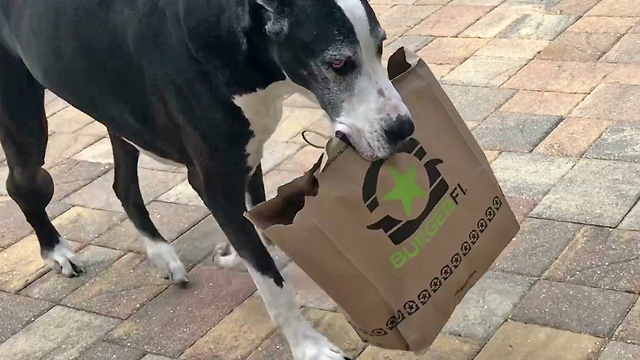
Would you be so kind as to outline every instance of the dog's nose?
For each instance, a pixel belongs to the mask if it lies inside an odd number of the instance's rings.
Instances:
[[[385,134],[390,145],[395,146],[410,137],[413,133],[415,129],[414,124],[410,116],[402,115],[398,115],[395,120],[391,122],[385,130]]]

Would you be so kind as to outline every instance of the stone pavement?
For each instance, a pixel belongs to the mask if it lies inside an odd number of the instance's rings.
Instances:
[[[640,204],[640,84],[640,0],[371,0],[388,35],[387,55],[401,45],[411,48],[430,64],[484,149],[522,225],[522,231],[460,305],[431,350],[421,357],[364,346],[346,323],[336,304],[312,283],[301,270],[281,256],[279,263],[296,288],[307,319],[355,358],[363,360],[625,360],[640,359]],[[51,136],[45,165],[56,180],[56,193],[48,211],[58,229],[72,241],[89,272],[78,278],[66,279],[47,271],[37,252],[37,240],[1,183],[0,189],[0,360],[120,360],[215,359],[284,360],[292,358],[281,334],[273,327],[247,273],[214,269],[209,258],[215,243],[227,240],[187,183],[185,171],[142,157],[140,164],[141,189],[158,229],[175,244],[189,269],[192,285],[187,291],[170,285],[146,260],[137,235],[112,192],[113,163],[105,128],[50,94],[46,94]],[[304,143],[298,134],[306,128],[329,132],[322,111],[298,97],[289,98],[282,126],[266,146],[264,165],[268,194],[312,165],[320,152]],[[0,178],[6,178],[7,169],[0,151]]]

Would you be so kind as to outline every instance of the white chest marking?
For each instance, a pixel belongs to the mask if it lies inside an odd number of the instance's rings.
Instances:
[[[299,87],[289,80],[274,82],[266,88],[249,94],[238,96],[233,99],[234,103],[241,108],[245,116],[249,121],[251,130],[253,131],[254,135],[246,146],[246,151],[248,155],[248,163],[254,169],[259,163],[262,157],[263,146],[276,129],[282,117],[283,103],[285,97],[298,91]]]

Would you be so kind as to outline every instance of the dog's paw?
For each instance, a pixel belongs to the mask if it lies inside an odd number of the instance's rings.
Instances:
[[[242,271],[247,271],[242,260],[238,254],[233,248],[230,243],[225,242],[217,245],[214,250],[213,257],[213,263],[217,266],[224,268],[231,268]]]
[[[43,259],[47,262],[52,269],[58,273],[66,277],[75,277],[85,272],[85,270],[81,263],[77,260],[68,241],[61,236],[59,244],[55,246],[53,250],[49,251],[44,251],[42,254]]]
[[[325,337],[311,328],[310,326],[307,329],[302,331],[298,334],[299,338],[292,346],[292,351],[295,360],[350,360],[343,352],[342,350],[333,344]]]
[[[179,257],[172,246],[167,243],[159,241],[147,240],[146,243],[147,256],[151,259],[153,263],[166,273],[165,278],[177,284],[187,284],[189,280],[187,272]]]

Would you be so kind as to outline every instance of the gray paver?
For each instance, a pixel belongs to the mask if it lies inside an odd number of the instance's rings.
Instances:
[[[640,345],[640,302],[636,302],[634,306],[629,312],[624,320],[620,325],[615,334],[613,338],[616,340],[624,342],[632,343]]]
[[[442,86],[462,117],[466,121],[481,121],[507,101],[516,91],[508,89],[496,89],[480,87],[449,85]]]
[[[515,38],[535,40],[553,40],[577,20],[579,16],[571,15],[559,15],[537,14],[528,14],[517,20],[497,36],[499,38]]]
[[[636,296],[632,294],[543,280],[536,284],[518,306],[512,315],[513,320],[532,324],[536,324],[579,333],[585,333],[601,337],[609,337],[626,314],[635,301]]]
[[[55,183],[54,200],[60,200],[81,188],[104,174],[113,167],[109,164],[87,162],[85,161],[78,161],[71,159],[65,159],[51,169],[50,173]]]
[[[507,196],[512,197],[540,200],[576,163],[576,159],[570,158],[550,157],[538,154],[528,153],[529,154],[506,153],[502,153],[499,158],[492,163],[493,170],[503,190]]]
[[[534,149],[562,120],[561,116],[544,115],[509,113],[499,112],[492,115],[473,131],[475,138],[484,149],[503,151],[524,152],[528,152]]]
[[[495,270],[503,271],[538,277],[542,275],[575,237],[582,226],[577,224],[538,219],[527,219],[521,224],[521,228],[518,234],[505,249],[498,258],[493,266]]]
[[[114,176],[114,171],[112,170],[86,186],[64,199],[65,203],[82,206],[90,208],[122,212],[123,210],[120,202],[112,189]],[[147,204],[187,178],[185,174],[159,171],[143,169],[138,169],[140,188],[143,198]]]
[[[637,203],[626,216],[618,227],[618,228],[622,229],[635,230],[640,230],[640,207]]]
[[[0,345],[0,359],[21,360],[67,360],[76,357],[107,332],[114,328],[120,322],[114,319],[61,306],[57,306],[51,310],[10,339]]]
[[[640,162],[640,127],[612,126],[595,142],[585,155],[585,157],[612,160],[618,160]]]
[[[566,175],[560,183],[545,196],[537,207],[531,212],[531,216],[605,226],[617,226],[636,201],[640,195],[640,164],[601,160],[583,159]]]
[[[248,273],[231,270],[222,270],[200,265],[189,273],[190,281],[189,289],[183,289],[178,286],[173,286],[151,301],[107,336],[106,340],[120,345],[132,347],[159,354],[175,357],[179,356],[184,350],[202,336],[232,310],[243,302],[256,289]]]
[[[28,324],[53,306],[53,304],[43,301],[6,293],[0,292],[0,312],[1,316],[0,337],[0,343],[4,342]]]
[[[585,227],[549,270],[545,277],[556,280],[570,283],[629,292],[640,292],[640,260],[637,255],[640,251],[640,233],[632,231],[614,230],[596,227]]]
[[[279,331],[273,335],[255,351],[252,355],[247,358],[247,360],[293,360],[293,356],[285,338],[283,334]]]
[[[128,348],[104,342],[99,342],[81,355],[73,360],[140,360],[145,354],[144,352],[136,349]]]
[[[443,332],[478,340],[487,341],[506,319],[534,282],[533,278],[518,275],[489,272],[470,290],[455,310],[448,323],[444,327]]]
[[[613,341],[609,343],[604,350],[598,359],[599,360],[635,360],[640,358],[640,346],[618,342]]]

